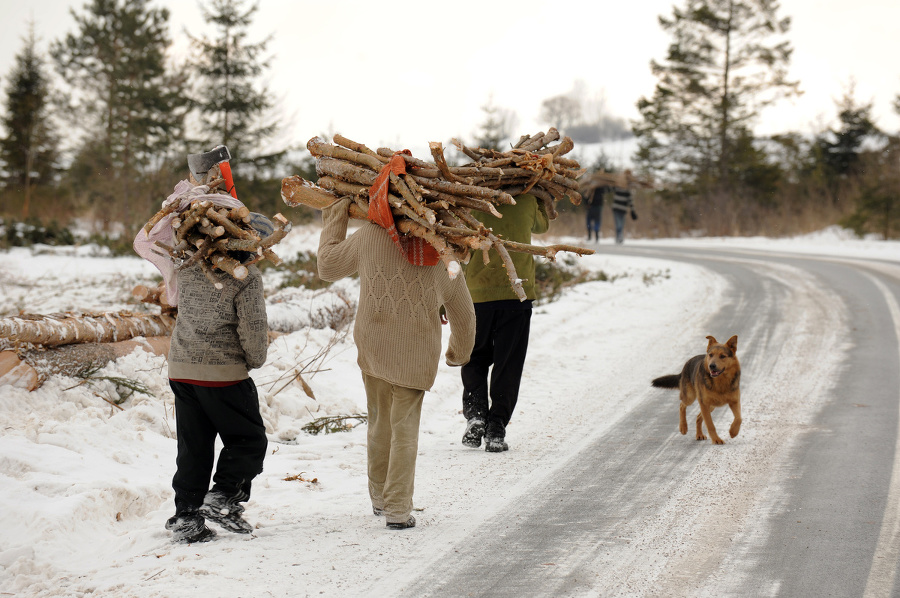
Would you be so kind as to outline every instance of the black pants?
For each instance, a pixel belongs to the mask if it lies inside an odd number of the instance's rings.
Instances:
[[[248,378],[236,384],[224,387],[206,387],[169,380],[174,393],[178,449],[175,475],[172,482],[175,493],[176,513],[198,509],[208,491],[213,469],[216,435],[220,436],[224,445],[218,457],[212,490],[220,491],[230,497],[238,496],[240,501],[246,501],[250,494],[251,480],[262,471],[267,445],[264,425],[259,410],[257,389],[252,379]]]
[[[588,240],[591,240],[591,234],[593,234],[596,240],[599,240],[599,233],[601,226],[601,215],[600,211],[594,211],[588,210],[586,218],[586,222],[588,234]]]
[[[476,324],[475,344],[469,362],[460,369],[463,386],[463,413],[467,420],[475,417],[486,419],[488,436],[505,437],[505,429],[511,418],[517,402],[528,342],[532,309],[531,301],[504,300],[475,304]]]

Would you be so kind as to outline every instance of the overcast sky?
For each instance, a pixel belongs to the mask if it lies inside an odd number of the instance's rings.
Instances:
[[[481,107],[492,97],[494,104],[518,114],[515,136],[547,128],[537,118],[543,99],[570,91],[578,81],[591,95],[604,98],[609,112],[627,119],[637,118],[636,100],[651,95],[656,81],[648,69],[651,59],[663,60],[670,38],[659,29],[658,15],[671,15],[674,0],[609,1],[503,0],[392,3],[367,0],[262,0],[249,40],[258,41],[272,34],[269,50],[273,60],[267,82],[273,97],[286,112],[285,138],[300,144],[317,134],[337,132],[373,147],[425,147],[428,141],[448,141],[453,135],[471,139],[484,117]],[[890,107],[900,91],[900,0],[782,0],[779,15],[793,17],[790,40],[794,48],[791,72],[806,94],[765,112],[756,132],[817,131],[835,124],[835,102],[854,81],[858,101],[873,102],[877,124],[891,132],[900,131],[900,120]],[[3,88],[30,19],[34,20],[41,50],[75,29],[69,8],[82,12],[85,2],[66,0],[0,0],[0,84]],[[210,34],[195,0],[157,0],[151,4],[171,10],[170,27],[177,48],[186,48],[185,28]]]

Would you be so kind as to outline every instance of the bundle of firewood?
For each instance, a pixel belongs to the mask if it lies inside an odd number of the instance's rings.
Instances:
[[[607,172],[603,170],[596,171],[581,181],[580,191],[583,196],[597,187],[616,187],[624,189],[628,188],[637,187],[648,189],[653,189],[654,185],[652,181],[634,176],[631,171],[627,169],[621,172]]]
[[[349,216],[362,219],[367,218],[370,190],[379,174],[396,154],[406,161],[406,174],[390,173],[389,200],[397,228],[401,233],[423,238],[435,248],[453,277],[460,271],[459,263],[467,263],[473,250],[482,250],[486,261],[489,248],[494,248],[504,262],[510,282],[520,299],[524,300],[525,294],[508,251],[519,251],[554,259],[557,252],[565,251],[583,255],[593,254],[593,250],[567,245],[538,246],[519,243],[497,237],[469,212],[474,209],[501,217],[495,206],[515,203],[514,195],[530,192],[543,202],[550,219],[556,218],[555,202],[566,199],[577,205],[581,200],[576,179],[584,173],[577,161],[561,157],[574,147],[568,136],[555,146],[549,145],[559,139],[559,133],[553,128],[548,133],[522,137],[510,151],[503,152],[480,148],[470,148],[453,139],[454,145],[473,162],[453,168],[446,161],[441,143],[429,143],[433,162],[419,160],[407,153],[381,148],[376,151],[336,134],[332,145],[315,136],[306,145],[316,159],[318,183],[314,184],[295,175],[282,180],[282,197],[286,204],[295,207],[301,204],[321,209],[346,196],[352,197]]]
[[[280,213],[273,217],[274,231],[263,238],[251,225],[252,215],[246,206],[231,207],[218,203],[208,195],[218,193],[230,200],[231,196],[220,189],[223,179],[217,178],[204,184],[207,193],[187,202],[188,192],[168,203],[145,225],[144,230],[148,235],[156,224],[169,216],[173,230],[173,245],[157,240],[154,244],[165,251],[178,270],[198,263],[217,289],[222,287],[211,274],[212,269],[222,270],[242,281],[248,274],[247,266],[266,259],[278,266],[282,260],[271,250],[272,246],[282,240],[291,228],[290,222]],[[240,252],[252,255],[249,259],[237,260],[232,252]]]

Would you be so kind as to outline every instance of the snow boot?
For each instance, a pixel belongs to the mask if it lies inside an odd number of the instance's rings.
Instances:
[[[248,534],[252,532],[253,528],[241,515],[245,507],[238,502],[240,496],[228,497],[223,492],[211,491],[206,494],[203,504],[199,510],[201,515],[229,531],[236,533]]]
[[[173,533],[172,542],[187,544],[206,542],[214,539],[216,535],[215,532],[205,525],[204,518],[196,511],[187,511],[169,518],[165,524],[165,528]]]
[[[479,418],[473,418],[468,420],[466,429],[461,443],[465,446],[473,448],[479,448],[481,445],[482,439],[485,433],[485,421]]]
[[[416,519],[411,514],[407,521],[403,522],[386,522],[386,528],[394,530],[401,530],[415,527],[416,523]]]
[[[488,452],[501,452],[509,450],[509,446],[505,441],[505,427],[499,423],[491,421],[488,425],[485,437],[485,450]]]
[[[486,436],[485,439],[485,450],[488,452],[499,452],[508,451],[509,447],[504,438],[502,437],[496,437]]]

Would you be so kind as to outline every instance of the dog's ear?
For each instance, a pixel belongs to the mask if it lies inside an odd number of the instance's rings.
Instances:
[[[726,343],[725,342],[726,346],[730,348],[732,352],[736,353],[737,341],[737,335],[733,335]]]
[[[709,342],[708,341],[707,352],[714,345],[718,343],[716,339],[712,336],[706,336]]]

